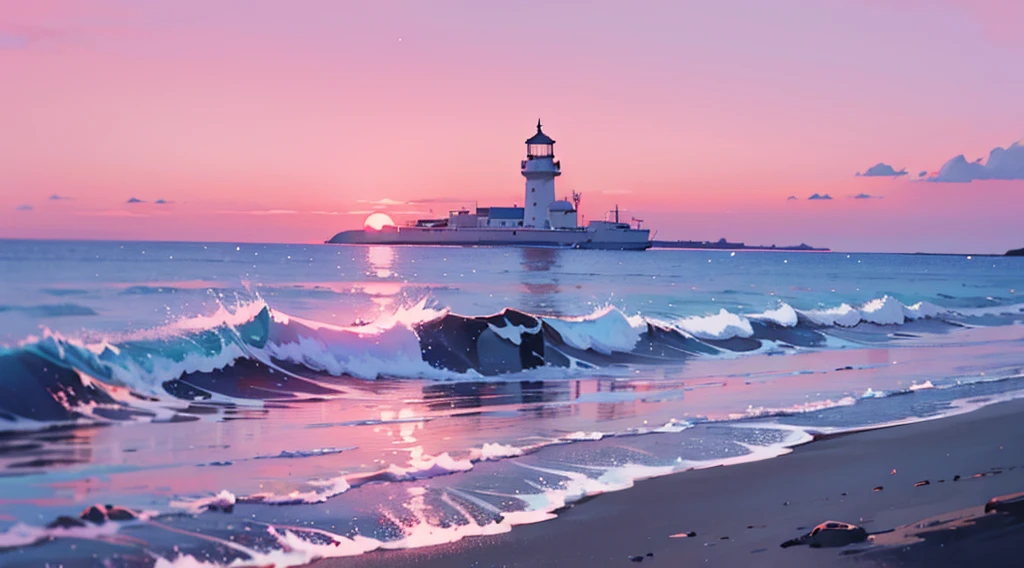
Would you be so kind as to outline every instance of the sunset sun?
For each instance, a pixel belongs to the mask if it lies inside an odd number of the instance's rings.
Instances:
[[[364,229],[376,230],[380,230],[385,227],[390,226],[395,226],[395,224],[391,217],[384,213],[374,213],[369,215],[364,222]]]

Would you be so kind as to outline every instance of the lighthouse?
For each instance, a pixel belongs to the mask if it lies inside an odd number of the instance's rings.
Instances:
[[[548,229],[553,227],[549,209],[555,202],[555,177],[560,175],[560,164],[554,158],[553,147],[556,142],[542,131],[542,124],[538,118],[536,133],[525,142],[527,146],[527,158],[521,162],[521,173],[526,179],[524,205],[524,227]]]

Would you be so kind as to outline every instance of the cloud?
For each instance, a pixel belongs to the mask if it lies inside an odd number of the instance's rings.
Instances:
[[[17,212],[18,211],[31,211],[35,208],[31,205],[25,204],[16,207]]]
[[[884,196],[872,195],[865,193],[860,193],[851,197],[854,199],[880,199]]]
[[[58,194],[52,194],[48,199],[53,201],[70,200],[71,198],[66,196],[62,196]]]
[[[922,177],[926,176],[928,174],[927,170],[923,170],[919,172],[918,175],[919,178]]]
[[[331,216],[338,215],[341,213],[330,211],[322,211],[318,210],[310,211],[305,211],[285,209],[266,209],[264,210],[227,210],[215,211],[219,214],[238,215],[271,216],[286,215],[324,215]],[[366,213],[373,213],[371,211]]]
[[[417,199],[408,202],[407,204],[412,205],[421,204],[440,203],[444,204],[449,203],[463,203],[471,200],[464,197],[437,197],[433,198]]]
[[[150,217],[150,215],[138,213],[130,211],[120,210],[91,210],[87,211],[81,211],[75,212],[75,215],[105,217],[122,217],[129,218]]]
[[[828,194],[821,194],[815,193],[809,197],[808,196],[808,200],[832,200],[833,198]]]
[[[982,158],[970,163],[962,154],[947,161],[937,173],[927,178],[928,182],[944,182],[967,183],[977,180],[1024,180],[1024,140],[1012,143],[1008,148],[997,147],[992,150],[984,164]]]
[[[402,201],[396,200],[388,198],[383,198],[376,200],[356,200],[357,203],[365,204],[369,204],[381,206],[398,205],[405,205],[409,203]]]
[[[0,30],[0,50],[11,50],[22,49],[28,46],[31,42],[31,38],[27,36],[15,33],[10,31]]]
[[[169,204],[170,202],[164,199],[159,199],[155,201],[154,200],[154,204],[161,205]]]
[[[137,198],[135,197],[131,197],[125,202],[128,204],[138,204],[145,203],[145,201]]]
[[[788,197],[787,200],[797,200],[798,198],[796,196],[792,195]]]
[[[895,177],[907,175],[906,169],[904,169],[897,171],[890,165],[882,163],[879,163],[869,168],[865,172],[856,174],[857,176],[872,177]]]

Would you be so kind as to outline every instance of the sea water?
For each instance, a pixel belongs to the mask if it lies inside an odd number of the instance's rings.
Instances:
[[[781,455],[816,434],[942,417],[1024,394],[1024,263],[1017,258],[827,253],[656,250],[637,252],[540,249],[117,242],[0,241],[0,563],[151,565],[300,564],[316,558],[441,543],[552,519],[563,505],[596,493],[628,489],[637,479]],[[127,508],[135,519],[102,522],[75,521],[94,503]]]

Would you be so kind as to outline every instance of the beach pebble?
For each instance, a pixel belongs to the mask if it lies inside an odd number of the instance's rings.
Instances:
[[[103,524],[107,519],[105,509],[98,505],[93,505],[80,514],[80,519],[86,521],[96,524]]]
[[[138,517],[135,512],[127,508],[108,505],[106,507],[106,514],[108,519],[112,521],[127,521],[134,520]]]
[[[930,481],[928,480],[924,480],[914,483],[914,487],[920,487],[930,485]]]
[[[87,525],[82,520],[67,516],[60,516],[54,521],[48,524],[46,528],[68,528],[83,527]]]
[[[997,512],[1001,512],[1008,513],[1015,516],[1019,516],[1024,515],[1024,493],[1017,493],[1008,495],[996,497],[989,500],[985,506],[984,513]]]
[[[960,480],[961,478],[961,476],[960,475],[956,475],[953,477],[953,481],[955,482]]]
[[[697,536],[696,532],[690,531],[692,532],[684,533],[678,533],[671,535],[670,534],[670,538],[692,538]]]
[[[882,491],[884,487],[882,486],[877,486],[873,488],[874,493],[875,492],[879,492]]]
[[[853,524],[836,521],[827,521],[818,525],[808,533],[798,538],[783,542],[781,547],[785,548],[798,545],[807,545],[813,548],[826,547],[840,547],[865,541],[868,535],[865,529]]]
[[[644,561],[644,556],[636,555],[638,556],[633,556],[629,557],[630,561],[639,563]]]

